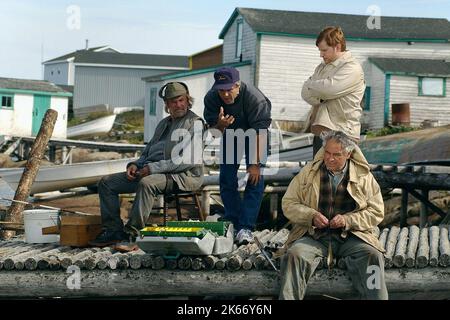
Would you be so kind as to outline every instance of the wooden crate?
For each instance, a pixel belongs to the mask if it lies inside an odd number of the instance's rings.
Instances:
[[[65,246],[84,247],[88,246],[88,242],[95,239],[98,234],[100,233],[102,228],[101,223],[101,216],[93,215],[61,215],[60,220],[60,225],[56,227],[43,228],[43,234],[60,233],[60,245]]]

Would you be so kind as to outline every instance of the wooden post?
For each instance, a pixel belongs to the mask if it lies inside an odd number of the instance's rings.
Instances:
[[[416,264],[418,268],[423,268],[427,266],[429,261],[429,252],[430,248],[428,240],[428,228],[423,228],[420,230],[419,241],[419,245],[417,253]]]
[[[426,226],[428,218],[428,209],[426,205],[422,202],[420,204],[420,227],[422,228]],[[422,189],[422,195],[428,199],[429,197],[429,190],[424,189],[423,191]]]
[[[210,196],[211,192],[206,191],[202,191],[201,198],[201,203],[203,208],[202,210],[205,216],[206,217],[210,215]]]
[[[28,160],[16,191],[15,193],[14,200],[22,201],[26,201],[29,195],[31,187],[35,179],[40,166],[41,161],[44,155],[45,149],[52,134],[58,113],[55,110],[49,109],[45,114],[38,134],[32,146]],[[22,214],[25,204],[17,202],[13,202],[6,214],[6,221],[17,222],[22,222]],[[14,236],[14,231],[6,231],[1,234],[5,239]]]
[[[429,230],[429,234],[430,252],[429,265],[434,267],[438,266],[439,256],[439,243],[440,231],[438,226],[432,226]]]
[[[400,227],[406,227],[407,225],[407,218],[408,200],[408,190],[404,189],[402,189],[401,211],[400,222]]]
[[[397,242],[395,254],[393,259],[393,263],[395,266],[400,268],[404,266],[406,261],[406,255],[408,239],[409,230],[407,227],[403,227],[400,232],[400,233],[398,237],[398,242]]]
[[[440,243],[439,247],[440,253],[439,262],[440,266],[445,267],[449,266],[450,264],[450,250],[449,235],[449,231],[447,226],[442,226],[440,230]]]
[[[396,245],[398,240],[398,236],[400,232],[400,228],[396,226],[392,226],[390,230],[387,240],[386,244],[385,263],[385,267],[390,269],[393,265],[393,258],[395,251]]]
[[[416,252],[418,247],[420,230],[417,226],[413,225],[409,227],[409,239],[407,248],[407,252],[406,259],[405,263],[408,268],[413,268],[416,264],[416,260],[415,262]]]

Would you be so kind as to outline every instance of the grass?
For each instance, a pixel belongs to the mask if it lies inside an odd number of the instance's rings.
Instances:
[[[390,126],[375,130],[369,130],[367,133],[367,137],[370,138],[384,136],[398,133],[414,131],[419,129],[420,128],[416,128],[407,126]]]
[[[143,132],[144,130],[144,113],[143,109],[142,111],[133,110],[131,111],[125,112],[117,115],[114,127],[114,129],[127,131],[128,130],[134,130]]]

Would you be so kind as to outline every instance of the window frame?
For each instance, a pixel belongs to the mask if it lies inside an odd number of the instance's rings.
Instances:
[[[431,97],[446,97],[446,78],[444,77],[439,77],[425,76],[421,76],[419,77],[418,78],[418,96]],[[442,81],[442,93],[441,95],[429,94],[425,94],[423,91],[423,80],[426,79],[441,79]]]
[[[239,19],[237,20],[236,21],[236,39],[235,54],[235,58],[240,58],[241,55],[243,50],[242,51],[243,47],[242,43],[243,41],[243,27],[244,29],[243,19]]]
[[[2,93],[0,91],[0,109],[9,110],[13,110],[14,108],[14,94]],[[3,106],[3,97],[9,97],[11,100],[11,106]]]
[[[157,88],[153,87],[151,88],[150,89],[150,96],[149,111],[149,115],[152,116],[156,116],[156,104]]]

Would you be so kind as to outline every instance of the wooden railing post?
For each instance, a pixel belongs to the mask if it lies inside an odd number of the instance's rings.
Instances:
[[[38,171],[48,143],[53,132],[54,127],[58,114],[56,110],[49,109],[45,114],[38,134],[31,148],[28,159],[14,197],[14,200],[22,201],[26,201],[30,193],[31,187],[36,177]],[[23,221],[23,217],[22,213],[26,204],[13,201],[6,214],[6,221],[20,223]],[[13,231],[3,231],[0,235],[5,239],[12,237],[16,233]]]

